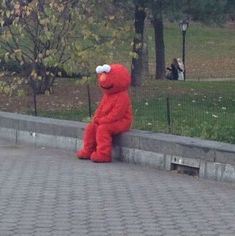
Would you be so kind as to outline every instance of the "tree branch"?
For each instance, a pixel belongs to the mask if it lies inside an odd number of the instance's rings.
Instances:
[[[5,17],[3,25],[3,27],[9,26],[13,24],[14,20],[18,17],[23,18],[22,16],[23,10],[19,13],[18,13],[14,11],[13,15],[9,16],[10,17]],[[22,0],[20,1],[19,2],[21,10],[22,8],[23,7],[29,5],[30,3],[34,1],[35,0]],[[14,5],[13,5],[11,0],[10,0],[6,2],[6,6],[7,10],[12,11],[14,9]]]

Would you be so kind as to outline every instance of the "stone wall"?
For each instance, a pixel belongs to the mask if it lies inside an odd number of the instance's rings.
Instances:
[[[235,145],[180,136],[149,132],[149,131],[132,130],[128,132],[114,137],[113,148],[113,158],[123,161],[139,164],[152,167],[159,169],[172,170],[176,170],[201,177],[222,181],[231,181],[235,182]],[[0,112],[0,137],[10,140],[16,144],[30,143],[36,146],[45,146],[57,148],[61,148],[74,151],[80,148],[82,144],[82,139],[85,123],[79,122],[36,117],[12,113]]]

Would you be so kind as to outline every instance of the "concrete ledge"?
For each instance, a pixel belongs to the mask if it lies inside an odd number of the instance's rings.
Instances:
[[[218,142],[210,141],[187,137],[164,134],[136,130],[132,130],[127,133],[114,137],[113,157],[122,161],[130,162],[153,167],[160,169],[172,170],[173,166],[180,166],[198,169],[199,176],[205,178],[213,179],[221,181],[235,181],[235,145]],[[0,137],[10,140],[17,144],[26,143],[31,143],[36,146],[46,146],[66,149],[74,151],[82,146],[82,140],[85,124],[81,122],[70,121],[30,116],[12,113],[0,112]]]

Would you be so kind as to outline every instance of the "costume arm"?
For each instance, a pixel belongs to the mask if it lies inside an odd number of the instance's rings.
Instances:
[[[99,119],[99,124],[111,123],[116,121],[122,119],[127,111],[130,104],[130,102],[129,97],[127,93],[123,93],[125,94],[121,94],[121,96],[119,96],[111,111],[106,116]]]
[[[92,118],[93,122],[97,123],[95,122],[98,122],[98,119],[100,115],[100,112],[102,108],[104,100],[104,98],[103,96],[93,116],[93,120]]]

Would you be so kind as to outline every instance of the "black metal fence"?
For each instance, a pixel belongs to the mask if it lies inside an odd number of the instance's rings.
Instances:
[[[137,129],[195,137],[232,143],[235,143],[235,93],[229,90],[230,84],[221,84],[228,87],[220,90],[207,89],[204,82],[199,89],[192,89],[190,84],[186,87],[187,83],[178,81],[172,82],[163,81],[152,86],[132,87],[129,92],[132,100],[134,120],[132,128]],[[38,106],[38,115],[56,118],[83,121],[87,122],[94,112],[100,100],[102,93],[96,84],[80,84],[76,85],[71,81],[71,90],[75,87],[74,91],[67,93],[62,96],[56,93],[49,96],[40,96],[37,98]],[[32,96],[24,97],[17,97],[17,96],[1,102],[7,104],[5,108],[1,105],[3,111],[23,112],[29,114],[34,114]],[[14,106],[10,111],[11,101],[16,101]],[[61,91],[65,85],[65,81],[61,81]],[[194,86],[197,87],[200,83],[195,82]],[[24,109],[18,110],[23,105]],[[69,104],[66,104],[65,97]]]
[[[133,107],[135,119],[134,127],[137,128],[154,131],[189,136],[228,142],[235,143],[235,99],[234,95],[226,95],[226,97],[215,94],[193,94],[157,94],[153,97],[147,96],[148,97],[140,96],[133,96]],[[151,93],[149,89],[147,93]]]
[[[191,90],[187,91],[170,91],[164,90],[162,91],[153,87],[135,87],[130,89],[130,95],[132,99],[134,119],[133,128],[138,129],[188,136],[197,137],[214,140],[235,143],[235,94],[231,93],[221,94],[210,92],[208,90],[200,91]],[[99,97],[93,98],[91,92],[87,93],[91,95],[89,99],[88,97],[87,116],[93,113],[96,107]],[[89,92],[92,88],[93,92],[95,88],[86,87]]]

